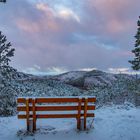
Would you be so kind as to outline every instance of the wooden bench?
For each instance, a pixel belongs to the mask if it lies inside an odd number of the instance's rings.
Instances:
[[[32,120],[32,131],[35,131],[36,129],[36,121],[37,119],[54,118],[76,118],[77,120],[77,129],[81,130],[81,118],[85,119],[84,120],[84,129],[86,129],[86,123],[87,117],[94,117],[93,109],[94,111],[95,109],[95,105],[93,104],[96,100],[96,98],[94,97],[87,97],[89,98],[83,97],[71,97],[53,98],[47,98],[43,97],[45,98],[17,98],[17,102],[18,106],[17,107],[18,115],[18,119],[26,119],[27,125],[27,130],[29,131],[30,124],[30,120]],[[53,115],[52,113],[49,113],[49,111],[53,111]],[[67,114],[64,112],[68,111],[69,113]],[[72,111],[74,111],[77,113],[72,113]],[[42,113],[44,114],[40,114],[40,112]],[[59,112],[59,114],[56,113]],[[21,113],[22,111],[22,115]]]

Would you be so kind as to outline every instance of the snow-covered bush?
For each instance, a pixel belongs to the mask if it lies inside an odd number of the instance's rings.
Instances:
[[[3,79],[1,84],[0,85],[0,116],[7,116],[15,114],[16,108],[16,93],[12,88],[10,84],[10,83]]]

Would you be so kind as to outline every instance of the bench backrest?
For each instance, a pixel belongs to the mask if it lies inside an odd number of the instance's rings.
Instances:
[[[17,104],[18,102],[17,111],[20,112],[25,112],[21,114],[19,112],[18,117],[19,119],[36,118],[34,119],[49,118],[78,118],[83,116],[86,117],[94,117],[94,113],[90,111],[93,110],[95,110],[95,105],[93,104],[96,100],[96,98],[94,97],[87,97],[89,98],[83,97],[81,98],[77,97],[73,98],[69,97],[65,98],[61,97],[63,98],[17,98]],[[68,111],[67,113],[65,112]]]

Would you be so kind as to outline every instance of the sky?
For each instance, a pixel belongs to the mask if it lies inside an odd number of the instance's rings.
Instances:
[[[12,44],[12,45],[16,50],[15,55],[12,59],[11,65],[20,71],[28,73],[41,74],[46,73],[51,74],[55,74],[73,70],[88,70],[97,69],[110,72],[123,71],[127,72],[131,70],[131,65],[127,62],[133,58],[131,51],[133,49],[135,41],[134,35],[136,34],[137,27],[136,23],[140,14],[140,0],[7,0],[7,3],[0,3],[0,29],[7,38]]]

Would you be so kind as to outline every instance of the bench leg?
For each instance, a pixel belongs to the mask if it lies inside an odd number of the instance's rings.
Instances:
[[[30,117],[29,106],[29,99],[26,99],[26,119],[27,127],[27,131],[29,131],[29,117],[30,119],[29,115]]]
[[[37,119],[33,120],[33,132],[36,131],[36,120]]]
[[[84,118],[84,130],[86,130],[86,118]]]
[[[77,121],[77,129],[80,130],[81,130],[81,119],[78,118]]]
[[[35,106],[36,100],[34,99],[32,100],[32,104],[33,116],[33,131],[32,129],[33,132],[36,131],[36,110]]]
[[[29,120],[28,119],[26,120],[27,126],[27,131],[29,131]]]
[[[86,126],[87,116],[87,109],[88,99],[86,97],[84,104],[84,130],[86,130]]]

